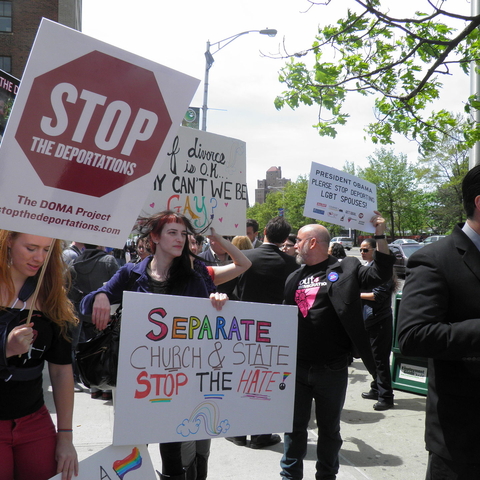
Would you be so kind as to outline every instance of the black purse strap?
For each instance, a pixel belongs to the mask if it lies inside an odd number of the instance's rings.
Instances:
[[[36,378],[40,375],[43,369],[43,364],[36,367],[20,369],[21,371],[14,366],[8,364],[8,360],[6,356],[6,345],[10,331],[9,326],[12,321],[17,318],[19,312],[10,310],[0,310],[0,379],[7,381],[11,379],[24,381]],[[24,304],[31,297],[35,290],[37,283],[37,279],[34,277],[28,277],[20,290],[18,297]]]
[[[37,285],[37,278],[33,277],[28,277],[27,279],[20,290],[19,294],[18,295],[18,299],[22,301],[24,304],[29,299],[34,292]]]

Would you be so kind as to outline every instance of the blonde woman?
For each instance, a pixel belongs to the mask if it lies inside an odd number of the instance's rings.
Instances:
[[[67,336],[70,325],[76,322],[73,306],[66,296],[65,281],[65,270],[60,239],[53,241],[46,237],[0,230],[0,323],[2,330],[0,344],[0,480],[46,480],[62,472],[62,479],[69,480],[78,473],[78,459],[73,443],[72,422],[74,389],[72,365],[71,344]],[[57,431],[44,402],[42,383],[42,370],[47,360],[57,419]],[[51,247],[52,251],[34,306],[31,295],[22,296],[20,292],[29,279],[38,276]],[[31,323],[25,325],[29,309],[33,309]]]
[[[253,245],[248,236],[237,236],[232,239],[232,244],[240,250],[246,250],[253,249]]]

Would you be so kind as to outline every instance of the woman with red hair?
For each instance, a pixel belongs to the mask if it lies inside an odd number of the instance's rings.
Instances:
[[[171,211],[164,211],[139,221],[137,228],[140,232],[140,237],[148,239],[152,254],[137,264],[129,263],[124,266],[100,289],[87,295],[82,301],[81,306],[82,314],[92,314],[92,320],[98,329],[105,329],[110,319],[110,305],[114,303],[120,303],[125,290],[140,292],[164,294],[195,297],[210,298],[214,307],[220,310],[228,297],[221,293],[213,293],[209,295],[204,281],[200,275],[192,269],[188,238],[188,234],[196,234],[190,222],[184,215]],[[160,451],[162,458],[162,479],[180,480],[185,478],[185,472],[183,468],[180,442],[160,444]],[[206,477],[206,462],[205,464],[205,479]]]

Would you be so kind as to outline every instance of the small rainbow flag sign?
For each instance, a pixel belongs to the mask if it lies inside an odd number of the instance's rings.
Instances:
[[[129,455],[123,459],[115,461],[113,464],[113,469],[117,474],[120,479],[123,480],[123,477],[129,472],[137,469],[141,467],[142,463],[142,458],[139,449],[136,447],[134,447]]]

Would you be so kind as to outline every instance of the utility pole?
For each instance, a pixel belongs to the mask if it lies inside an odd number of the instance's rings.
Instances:
[[[476,62],[472,60],[470,68],[470,83],[471,95],[475,95],[477,100],[480,98],[480,75],[477,70]],[[469,163],[469,169],[471,169],[478,164],[480,164],[480,142],[477,141],[473,146],[470,152]],[[480,0],[471,0],[471,14],[473,17],[480,14]],[[476,109],[474,111],[474,120],[477,124],[480,123],[480,110]]]

